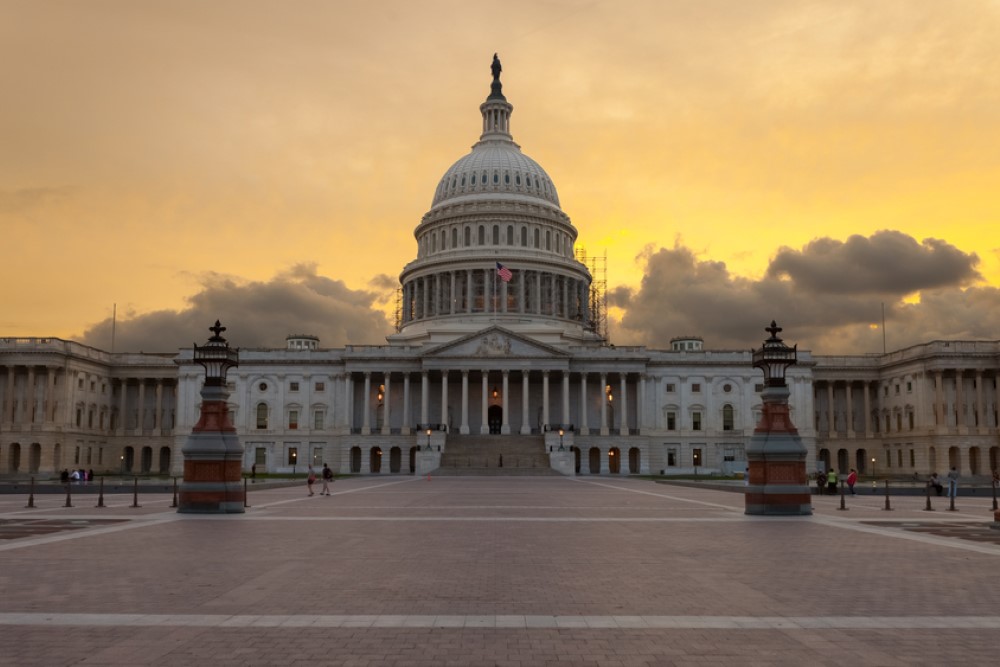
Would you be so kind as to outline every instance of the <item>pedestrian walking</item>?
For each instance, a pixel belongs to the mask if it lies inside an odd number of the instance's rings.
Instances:
[[[836,494],[837,490],[838,475],[835,469],[831,468],[827,475],[827,489],[829,494],[834,495]]]
[[[824,489],[826,484],[827,476],[822,470],[818,470],[816,474],[815,479],[817,487],[817,495],[824,495]]]
[[[329,484],[333,479],[333,472],[326,463],[323,464],[322,477],[323,483],[320,495],[330,496]]]
[[[852,495],[856,495],[854,488],[858,478],[858,474],[855,469],[851,468],[846,480],[847,485]]]
[[[314,495],[313,486],[316,480],[316,475],[311,465],[310,465],[308,469],[307,483],[308,493],[309,497]]]
[[[957,497],[957,491],[959,476],[957,469],[954,465],[947,475],[948,488],[947,493],[947,497]]]

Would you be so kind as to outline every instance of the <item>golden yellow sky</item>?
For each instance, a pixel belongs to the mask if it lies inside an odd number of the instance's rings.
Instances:
[[[412,231],[427,210],[439,176],[477,140],[493,51],[502,56],[504,92],[514,107],[512,134],[523,150],[549,172],[588,252],[608,255],[608,284],[638,286],[645,266],[635,259],[647,248],[673,247],[678,239],[701,259],[724,262],[733,275],[759,279],[781,245],[799,249],[815,238],[898,230],[919,240],[934,236],[977,256],[987,285],[1000,283],[1000,1],[747,1],[727,0],[428,2],[96,1],[0,0],[0,227],[2,238],[0,336],[72,336],[110,315],[182,308],[210,270],[240,280],[264,281],[300,263],[316,262],[318,273],[363,290],[380,273],[395,276],[416,253]]]

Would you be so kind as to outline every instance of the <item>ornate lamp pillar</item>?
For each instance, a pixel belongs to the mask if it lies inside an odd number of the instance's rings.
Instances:
[[[807,451],[789,416],[788,398],[790,393],[785,380],[786,369],[797,362],[797,347],[788,348],[776,334],[782,330],[773,320],[771,326],[764,329],[771,334],[760,350],[752,350],[753,366],[764,371],[765,385],[762,395],[763,405],[762,416],[747,447],[749,481],[745,493],[745,513],[755,515],[812,515],[811,499],[806,470]]]
[[[204,346],[194,346],[194,362],[205,367],[206,377],[201,393],[202,400],[199,420],[181,449],[184,461],[184,477],[179,489],[178,513],[243,513],[245,497],[241,477],[243,447],[229,418],[227,403],[226,374],[229,368],[238,366],[238,350],[232,349],[220,334],[227,329],[217,321],[209,330],[215,333]]]

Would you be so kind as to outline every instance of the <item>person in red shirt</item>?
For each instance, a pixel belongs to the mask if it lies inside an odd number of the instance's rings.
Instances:
[[[856,495],[854,488],[857,481],[858,475],[855,469],[851,468],[846,480],[848,486],[852,495]]]

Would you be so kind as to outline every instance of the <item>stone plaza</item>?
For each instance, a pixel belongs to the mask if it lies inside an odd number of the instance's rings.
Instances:
[[[739,482],[730,491],[622,477],[408,477],[357,477],[336,481],[329,496],[308,496],[304,486],[251,490],[245,515],[178,515],[168,494],[143,494],[136,509],[131,495],[109,495],[104,508],[95,508],[93,495],[75,495],[70,509],[59,495],[39,495],[30,509],[21,495],[0,495],[0,551],[3,595],[0,604],[0,665],[368,665],[843,665],[994,665],[1000,648],[1000,591],[995,584],[1000,555],[1000,531],[992,529],[989,493],[959,497],[955,513],[937,496],[929,513],[923,496],[895,496],[888,512],[880,495],[848,496],[844,512],[837,496],[814,496],[812,517],[747,517]]]

